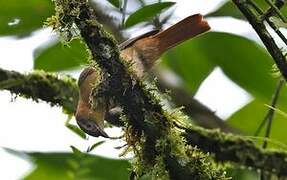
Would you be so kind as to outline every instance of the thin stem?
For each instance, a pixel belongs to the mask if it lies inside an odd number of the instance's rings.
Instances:
[[[269,19],[274,13],[274,11],[272,11],[272,7],[267,10],[267,13],[265,13],[264,18],[265,18],[267,22],[270,26],[276,33],[281,39],[285,44],[287,47],[287,40],[286,38],[275,24],[276,23],[274,23]],[[275,2],[275,6],[280,10],[283,6],[285,4],[285,0],[278,0]]]
[[[126,17],[126,12],[128,1],[129,0],[124,0],[124,2],[121,10],[122,14],[122,18],[121,27],[123,30],[124,26],[124,25]]]
[[[285,80],[281,79],[280,80],[272,97],[271,104],[269,110],[263,120],[258,128],[255,133],[254,136],[258,136],[260,132],[266,123],[268,122],[267,131],[266,129],[265,137],[268,138],[270,134],[271,124],[274,113],[278,98],[280,91],[281,90]],[[267,142],[268,141],[264,140],[263,147],[267,145]],[[266,145],[264,145],[265,143]]]
[[[279,96],[281,90],[285,82],[283,79],[280,79],[274,94],[273,94],[271,103],[271,107],[267,113],[263,121],[264,123],[268,122],[265,134],[265,141],[264,139],[262,147],[263,149],[267,148],[267,143],[268,143],[266,139],[270,137],[271,128],[273,120],[274,114],[274,110],[276,106]],[[268,180],[270,179],[270,175],[265,173],[266,172],[261,171],[260,174],[260,179],[263,180]],[[262,126],[262,123],[261,124]]]
[[[266,13],[262,12],[264,11],[252,1],[250,0],[248,0],[248,2],[257,12],[257,13],[261,15],[261,19],[265,19],[270,26],[281,39],[285,44],[286,46],[287,44],[287,40],[286,38],[282,33],[276,26],[272,21],[268,18],[273,15],[274,11],[272,11],[272,8],[269,8]],[[275,4],[275,6],[279,9],[281,9],[284,4],[285,3],[280,0],[277,0]]]
[[[246,1],[238,0],[233,0],[233,1],[238,8],[244,15],[257,33],[269,52],[276,64],[281,73],[285,79],[286,81],[287,79],[287,66],[286,59],[285,57],[268,31],[263,22],[259,21],[257,17],[252,10],[250,10],[247,2]]]
[[[264,11],[256,4],[251,0],[247,0],[247,1],[257,12],[257,13],[261,15],[264,14]]]
[[[265,20],[267,21],[267,22],[270,26],[276,33],[281,39],[285,44],[287,47],[287,39],[286,38],[282,33],[276,26],[275,23],[273,23],[269,18]]]
[[[285,24],[287,21],[285,17],[275,5],[269,0],[265,0],[268,4],[281,19]]]
[[[265,115],[264,119],[262,121],[257,129],[254,134],[254,136],[258,136],[262,129],[266,123],[267,122],[267,118],[268,116],[267,115],[269,114]]]
[[[276,0],[275,2],[275,6],[279,9],[281,9],[285,3],[285,0]],[[270,7],[265,14],[265,16],[266,18],[274,15],[274,11],[273,11],[272,7]]]
[[[266,116],[266,119],[268,123],[267,126],[265,134],[265,138],[269,138],[270,136],[271,128],[273,120],[274,114],[274,109],[276,106],[280,93],[281,90],[285,82],[283,79],[280,79],[280,80],[278,84],[275,92],[272,98],[271,107],[273,108],[270,108]],[[262,147],[265,148],[267,147],[267,142],[268,141],[264,140]]]

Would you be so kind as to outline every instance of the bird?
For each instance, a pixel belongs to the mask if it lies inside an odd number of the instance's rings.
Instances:
[[[119,45],[120,55],[124,60],[131,64],[134,74],[139,78],[143,77],[156,63],[162,54],[181,43],[194,37],[204,33],[210,30],[210,26],[200,13],[187,17],[163,31],[153,30],[137,37],[127,40]],[[75,115],[77,123],[84,132],[92,136],[97,137],[101,136],[106,138],[110,138],[104,130],[104,121],[108,114],[114,110],[112,108],[110,111],[104,103],[97,104],[96,107],[91,107],[90,100],[90,96],[94,87],[94,84],[99,75],[94,67],[86,67],[81,73],[78,80],[79,92],[79,99]]]

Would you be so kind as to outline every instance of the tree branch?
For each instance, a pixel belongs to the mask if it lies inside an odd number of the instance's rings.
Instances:
[[[64,10],[65,19],[58,14],[60,20],[67,20],[67,18],[76,23],[81,32],[82,36],[90,49],[95,60],[96,60],[103,72],[109,74],[107,81],[109,88],[107,93],[116,99],[124,108],[124,112],[127,116],[130,126],[133,130],[133,134],[135,139],[142,149],[142,156],[144,161],[138,161],[144,164],[154,165],[158,160],[159,155],[163,155],[164,168],[168,171],[171,178],[178,179],[185,177],[222,177],[214,168],[206,168],[202,161],[205,161],[206,156],[202,159],[195,159],[184,165],[179,162],[186,156],[190,158],[184,151],[185,156],[180,156],[182,152],[177,152],[174,148],[181,148],[182,142],[172,138],[177,137],[173,127],[173,119],[168,112],[162,109],[159,99],[152,94],[155,91],[150,91],[141,81],[135,78],[128,72],[127,68],[120,59],[116,44],[101,28],[95,20],[93,13],[85,3],[85,1],[74,1],[58,0],[57,3],[67,3],[62,6],[62,4],[58,4],[59,10]],[[285,160],[287,156],[285,152],[280,152],[264,151],[247,139],[212,131],[207,131],[194,127],[185,130],[183,134],[188,144],[199,147],[204,151],[213,153],[216,159],[222,161],[228,161],[265,170],[279,175],[286,176],[286,165]],[[3,85],[4,88],[16,93],[20,93],[25,95],[34,99],[38,98],[62,106],[70,112],[74,112],[75,106],[78,96],[77,88],[74,81],[69,78],[62,80],[52,74],[38,73],[23,75],[16,72],[0,70],[0,82],[4,82],[10,79],[16,79]],[[196,166],[198,169],[188,169]],[[146,170],[153,170],[153,167]]]
[[[62,32],[69,31],[69,27],[74,23],[78,28],[83,39],[90,51],[94,61],[97,63],[103,74],[103,80],[99,86],[95,88],[94,99],[94,104],[100,99],[105,99],[105,97],[111,97],[121,105],[127,118],[128,127],[127,134],[128,137],[127,142],[133,147],[138,162],[135,170],[139,176],[141,173],[148,174],[152,173],[154,178],[159,175],[163,175],[168,176],[172,179],[184,179],[187,177],[195,177],[199,179],[205,179],[209,177],[217,179],[223,179],[225,174],[216,168],[207,168],[205,161],[209,162],[208,156],[189,158],[184,146],[183,142],[178,141],[179,135],[173,132],[172,125],[168,112],[165,111],[160,104],[160,100],[145,86],[143,82],[131,74],[129,68],[120,57],[118,47],[114,39],[103,30],[101,25],[97,21],[94,12],[88,5],[85,0],[56,0],[56,18],[58,22],[55,27]],[[157,171],[154,166],[162,167]],[[182,149],[182,151],[176,151],[177,148]],[[100,95],[96,93],[101,91]]]
[[[268,51],[273,58],[277,66],[285,80],[287,80],[287,65],[285,57],[278,46],[277,45],[265,26],[263,22],[256,15],[250,8],[249,4],[247,0],[233,0],[233,1],[238,8],[243,14],[252,26],[266,47]]]
[[[38,101],[38,99],[48,102],[52,105],[57,105],[62,106],[64,110],[68,113],[74,113],[75,111],[78,99],[78,88],[75,80],[68,76],[64,76],[60,77],[54,74],[41,71],[36,71],[32,73],[25,75],[14,71],[10,71],[6,70],[0,68],[0,89],[5,89],[10,91],[13,93],[20,94],[25,97]]]
[[[199,147],[202,151],[212,153],[217,161],[234,163],[238,165],[260,169],[271,173],[275,173],[281,176],[287,176],[287,163],[285,160],[287,156],[286,152],[280,151],[264,150],[258,147],[250,140],[244,137],[221,133],[222,132],[211,130],[205,130],[201,128],[193,126],[192,128],[187,128],[179,127],[185,131],[182,134],[188,144]],[[70,77],[58,77],[53,74],[42,72],[31,73],[25,75],[17,72],[0,69],[0,84],[9,81],[19,82],[9,87],[3,88],[0,85],[0,89],[5,89],[10,91],[38,101],[39,99],[49,103],[61,106],[69,113],[75,112],[78,96],[78,89],[76,86],[76,80]],[[49,92],[50,96],[48,97],[39,92]],[[59,88],[52,88],[57,87]]]
[[[215,114],[207,107],[203,104],[193,98],[190,93],[185,92],[184,89],[170,85],[164,78],[161,78],[159,71],[155,71],[157,77],[157,81],[159,82],[161,92],[166,90],[165,89],[171,90],[171,97],[173,102],[178,106],[183,106],[185,107],[184,111],[188,116],[192,117],[195,122],[202,127],[210,129],[214,129],[218,128],[224,132],[229,132],[237,134],[242,133],[238,129],[231,127],[223,120]],[[104,12],[102,7],[95,4],[92,4],[99,22],[101,23],[110,30],[111,29],[112,34],[116,36],[116,39],[120,41],[124,39],[122,35],[120,30],[120,26],[107,15],[105,10]],[[120,114],[117,114],[116,117],[120,117]]]
[[[232,127],[225,122],[220,118],[211,110],[203,104],[194,98],[191,94],[187,92],[183,89],[175,86],[168,82],[163,78],[164,74],[162,74],[158,71],[156,72],[155,72],[157,79],[159,87],[162,92],[168,90],[170,91],[169,95],[170,95],[173,101],[177,106],[181,106],[184,107],[183,112],[194,120],[196,124],[202,127],[209,129],[214,129],[219,128],[222,132],[238,134],[242,134],[241,133],[238,129]]]
[[[287,153],[284,151],[277,151],[265,150],[261,148],[256,146],[252,141],[247,139],[243,137],[225,134],[217,131],[211,130],[208,131],[201,128],[191,127],[193,128],[187,128],[179,127],[185,131],[181,135],[186,139],[187,143],[193,146],[196,146],[202,150],[202,151],[211,153],[217,161],[224,162],[229,162],[248,167],[250,167],[278,175],[280,177],[287,176],[287,160],[286,162]]]

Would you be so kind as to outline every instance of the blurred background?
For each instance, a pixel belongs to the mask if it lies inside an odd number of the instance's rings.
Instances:
[[[125,9],[124,1],[120,4],[115,0],[96,0],[91,2],[92,6],[96,9],[99,21],[117,38],[118,42],[144,33],[155,28],[166,28],[180,20],[195,13],[204,14],[211,27],[211,31],[204,35],[188,41],[171,50],[163,56],[161,62],[152,72],[157,76],[160,87],[164,90],[170,90],[172,106],[176,107],[185,106],[184,112],[191,117],[191,122],[207,128],[219,128],[223,131],[250,136],[254,135],[268,110],[267,103],[269,105],[279,79],[272,71],[273,61],[263,46],[253,29],[230,1],[222,0],[184,0],[172,1],[129,0]],[[71,124],[75,124],[75,120],[64,113],[60,107],[52,107],[46,102],[37,102],[14,95],[7,91],[0,91],[1,122],[0,131],[0,179],[6,180],[23,179],[71,179],[82,176],[74,173],[79,169],[86,170],[83,176],[89,179],[127,179],[128,175],[126,159],[132,156],[120,157],[124,160],[115,160],[109,158],[118,158],[122,151],[115,148],[124,145],[123,141],[89,137],[82,138],[64,125],[68,119]],[[50,0],[28,0],[21,2],[14,0],[0,2],[0,68],[26,73],[36,70],[43,70],[63,74],[68,74],[75,78],[79,77],[81,70],[87,62],[87,54],[82,43],[75,39],[68,47],[61,44],[59,36],[48,27],[43,27],[43,22],[54,13],[54,6]],[[286,141],[286,135],[287,119],[285,113],[287,96],[285,86],[281,92],[272,127],[270,148],[280,149],[284,148]],[[79,161],[72,156],[72,146],[81,151],[85,151],[90,147],[97,143],[101,144],[89,153],[98,156],[91,156],[89,163]],[[257,177],[256,172],[243,169],[230,168],[228,173],[236,179],[253,179]],[[107,128],[107,133],[112,136],[117,136],[121,134],[121,128]],[[284,49],[283,43],[273,34],[276,42]],[[111,167],[115,176],[106,174]],[[264,136],[264,127],[258,135]],[[97,171],[92,173],[88,170],[92,167]],[[152,9],[154,4],[158,5],[157,10]],[[264,4],[258,0],[259,4],[266,8]],[[258,144],[263,143],[259,139]],[[283,8],[283,13],[287,13]]]

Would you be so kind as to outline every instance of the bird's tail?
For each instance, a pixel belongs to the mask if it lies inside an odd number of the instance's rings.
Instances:
[[[195,14],[184,19],[174,25],[173,25],[167,29],[153,36],[159,43],[159,50],[162,54],[163,53],[167,50],[175,46],[184,41],[210,30],[210,26],[208,25],[207,21],[204,20],[202,15],[200,14]]]

